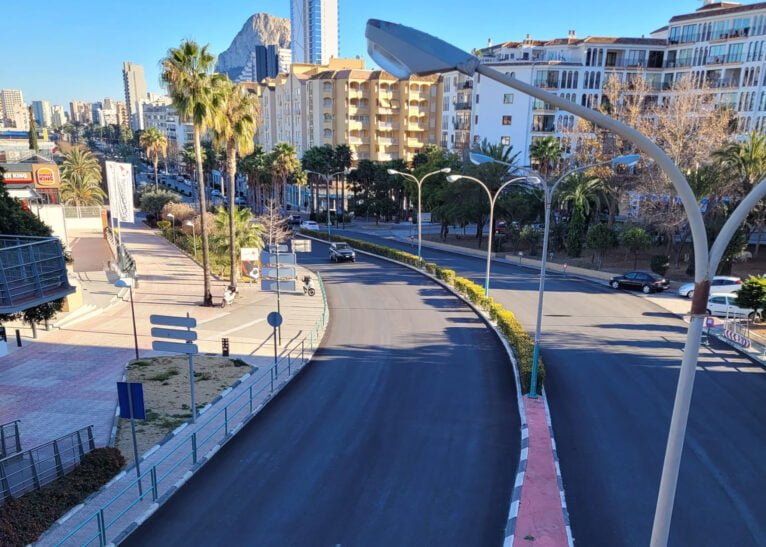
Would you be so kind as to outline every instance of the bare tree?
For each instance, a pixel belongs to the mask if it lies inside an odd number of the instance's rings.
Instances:
[[[273,200],[267,200],[264,209],[264,213],[256,218],[257,222],[263,226],[262,238],[267,246],[276,245],[286,240],[292,236],[292,231],[288,226],[287,219],[281,215],[279,204]]]

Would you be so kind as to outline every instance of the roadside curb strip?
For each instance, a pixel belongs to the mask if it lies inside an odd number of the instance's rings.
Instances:
[[[510,504],[509,513],[504,533],[504,547],[512,546],[514,538],[516,520],[518,516],[521,495],[527,463],[529,436],[528,427],[521,389],[521,383],[517,360],[510,344],[487,314],[454,288],[429,273],[414,266],[404,263],[366,251],[356,249],[357,252],[410,269],[420,274],[438,284],[468,305],[485,323],[496,335],[505,349],[511,361],[515,380],[520,421],[520,456]],[[566,517],[567,533],[570,538],[568,515],[565,506],[563,486],[559,474],[557,478],[562,501],[562,508]],[[328,241],[302,233],[301,236],[327,244]],[[549,415],[548,416],[549,430],[554,448],[555,447]],[[558,459],[554,450],[555,463],[558,473]]]
[[[564,489],[556,443],[552,424],[550,411],[547,398],[547,393],[543,387],[542,394],[546,416],[546,420],[548,428],[556,472],[557,483],[559,488],[559,493],[561,501],[561,506],[567,539],[569,547],[573,547],[574,543]]]

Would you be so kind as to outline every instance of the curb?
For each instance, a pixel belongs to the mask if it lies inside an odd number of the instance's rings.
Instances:
[[[516,520],[518,515],[528,456],[529,433],[521,390],[521,383],[517,360],[509,343],[491,320],[488,315],[455,289],[429,273],[414,266],[407,264],[363,250],[356,249],[357,252],[407,268],[416,272],[431,280],[445,289],[467,304],[485,323],[496,335],[505,349],[511,361],[515,380],[520,421],[520,456],[515,480],[512,493],[508,517],[504,533],[504,546],[512,546],[514,537]],[[568,515],[558,461],[558,457],[555,451],[555,441],[548,411],[547,402],[543,391],[543,395],[545,402],[551,441],[554,448],[554,461],[557,471],[557,480],[560,492],[565,519],[567,535],[571,538]],[[327,244],[328,241],[302,233],[300,236]]]
[[[567,504],[565,497],[565,493],[558,455],[548,402],[546,390],[542,389],[542,394],[545,410],[549,434],[551,442],[552,450],[556,472],[556,477],[560,495],[562,512],[568,544],[571,547],[575,544],[572,533]]]

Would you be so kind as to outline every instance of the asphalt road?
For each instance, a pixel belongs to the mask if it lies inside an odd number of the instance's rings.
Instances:
[[[574,537],[578,546],[648,546],[686,329],[685,322],[637,294],[618,291],[586,281],[550,275],[547,281],[543,325],[542,354],[546,367],[546,385]],[[669,543],[675,546],[766,546],[766,403],[766,371],[719,342],[701,351]],[[493,264],[492,296],[515,313],[531,333],[534,329],[539,278],[535,272],[503,264]],[[424,257],[451,268],[483,285],[485,260],[425,249]],[[349,232],[349,236],[365,238],[413,252],[411,246]]]
[[[329,265],[326,246],[314,243],[315,252],[302,263],[315,263],[325,279],[331,311],[331,323],[315,360],[171,499],[128,538],[124,545],[320,545],[435,545],[501,545],[519,453],[519,417],[512,371],[499,341],[464,303],[417,273],[382,261],[360,257],[355,264]]]

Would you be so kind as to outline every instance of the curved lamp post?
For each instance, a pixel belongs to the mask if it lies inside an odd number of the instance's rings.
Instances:
[[[175,232],[175,215],[171,213],[170,213],[165,216],[170,219],[171,219],[172,225],[173,239],[174,244],[175,242],[175,237],[176,239]]]
[[[195,260],[197,260],[197,255],[196,234],[196,230],[194,222],[190,220],[188,220],[183,224],[192,228],[194,250]]]
[[[497,191],[493,194],[487,185],[477,178],[470,176],[457,174],[459,175],[449,175],[447,178],[448,182],[454,182],[460,179],[465,179],[479,184],[486,192],[488,196],[490,205],[489,233],[488,238],[487,254],[484,292],[485,296],[489,296],[489,289],[491,265],[491,261],[492,245],[494,229],[494,208],[498,197],[504,189],[512,184],[527,181],[530,177],[524,176],[511,179],[502,184]]]
[[[538,180],[544,196],[544,230],[538,296],[538,302],[535,333],[529,397],[537,398],[537,377],[539,361],[539,344],[541,333],[548,250],[550,222],[550,218],[553,196],[559,184],[574,173],[605,165],[623,165],[627,166],[634,165],[640,160],[640,155],[627,155],[614,158],[610,160],[577,167],[567,170],[551,183],[538,174],[531,178]],[[471,162],[476,164],[491,163],[497,163],[508,166],[512,170],[520,169],[511,164],[497,160],[489,156],[473,152],[469,154]]]
[[[419,179],[417,179],[414,175],[398,171],[394,169],[387,169],[387,173],[390,175],[399,175],[404,177],[413,182],[417,185],[418,193],[418,213],[417,217],[418,223],[418,247],[417,256],[421,259],[422,236],[421,207],[422,185],[428,177],[442,173],[447,174],[451,172],[451,168],[447,167],[442,169],[428,173]]]
[[[328,240],[331,241],[331,230],[330,207],[330,182],[333,177],[339,175],[347,175],[354,169],[346,169],[333,173],[321,173],[316,171],[310,170],[305,169],[304,172],[314,174],[320,177],[325,180],[327,191],[327,218]]]
[[[727,220],[709,250],[702,214],[693,191],[678,167],[662,149],[643,134],[612,118],[521,81],[481,63],[477,57],[433,36],[409,27],[371,18],[367,24],[368,53],[384,69],[398,78],[405,78],[412,74],[430,74],[456,70],[469,76],[477,73],[562,109],[614,132],[633,144],[656,163],[672,183],[684,207],[692,234],[695,265],[695,288],[690,313],[690,319],[673,409],[650,544],[654,547],[659,547],[667,544],[699,349],[711,279],[727,246],[738,227],[743,223],[751,209],[766,196],[766,184],[760,183],[743,199]]]

